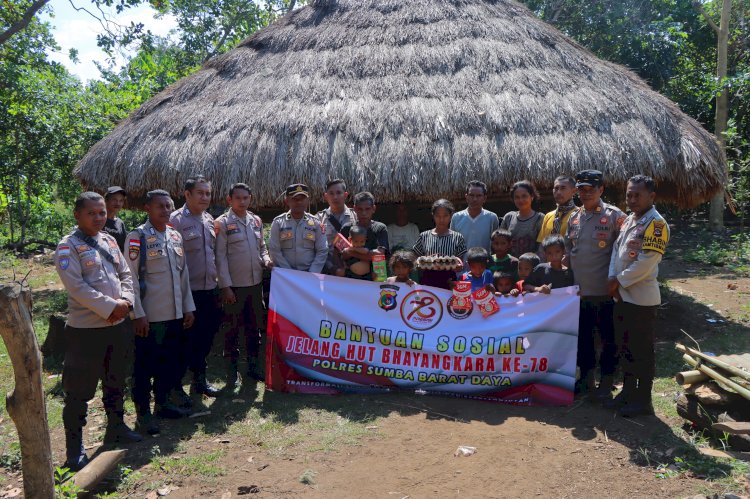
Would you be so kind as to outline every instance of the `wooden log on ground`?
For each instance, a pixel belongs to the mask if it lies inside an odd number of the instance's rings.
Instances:
[[[750,373],[730,364],[724,362],[712,356],[707,355],[699,351],[680,344],[676,344],[675,348],[680,351],[693,357],[700,359],[724,370],[733,375],[750,382]]]
[[[686,371],[680,372],[675,376],[675,380],[678,384],[683,385],[688,385],[701,382],[709,379],[710,378],[699,370],[692,370],[690,371]]]
[[[699,402],[696,397],[684,394],[677,398],[676,407],[678,415],[687,420],[692,422],[700,429],[707,431],[716,438],[723,438],[725,432],[713,429],[714,423],[732,423],[737,422],[730,413],[726,412],[726,408],[721,408],[714,406],[707,406]],[[728,441],[730,446],[735,450],[750,451],[750,436],[746,435],[730,435]]]
[[[742,386],[720,373],[715,369],[711,368],[704,364],[702,359],[698,360],[693,359],[689,354],[684,354],[683,358],[688,364],[707,375],[713,379],[729,388],[746,399],[750,401],[750,390]],[[725,369],[723,366],[721,369]]]
[[[88,495],[117,465],[127,454],[127,449],[121,449],[119,450],[106,451],[99,454],[73,477],[74,484],[84,491],[78,497]]]
[[[711,426],[714,430],[722,432],[729,433],[733,435],[750,435],[750,422],[738,422],[725,422],[715,423]]]
[[[6,408],[17,429],[21,449],[24,490],[25,498],[54,498],[54,485],[50,438],[42,380],[42,359],[32,321],[31,312],[31,293],[28,285],[14,282],[0,285],[0,333],[6,346],[14,371],[15,386],[12,392],[6,396]]]

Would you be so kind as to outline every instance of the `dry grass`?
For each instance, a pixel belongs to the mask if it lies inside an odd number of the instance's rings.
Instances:
[[[158,186],[181,196],[184,179],[199,172],[213,179],[217,201],[223,197],[232,183],[246,181],[253,189],[259,208],[276,206],[282,187],[299,180],[309,184],[318,200],[327,179],[341,177],[349,183],[351,192],[370,190],[383,202],[461,197],[468,179],[481,179],[491,186],[491,194],[504,193],[513,182],[526,177],[546,189],[557,175],[588,168],[603,169],[612,188],[621,189],[632,174],[645,173],[658,179],[660,198],[686,207],[704,201],[726,182],[725,159],[713,136],[627,69],[598,59],[513,0],[320,0],[292,12],[244,41],[240,46],[155,96],[88,152],[75,172],[86,185],[100,191],[111,185],[122,185],[136,197]]]

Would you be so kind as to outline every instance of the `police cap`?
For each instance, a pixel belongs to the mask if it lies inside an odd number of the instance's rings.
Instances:
[[[293,197],[297,195],[301,194],[309,198],[309,189],[307,185],[300,183],[289,185],[286,189],[286,197]]]
[[[596,170],[584,170],[576,173],[576,187],[587,186],[598,187],[603,185],[603,172]]]

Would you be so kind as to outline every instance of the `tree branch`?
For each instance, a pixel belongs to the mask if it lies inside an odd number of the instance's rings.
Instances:
[[[700,0],[693,0],[693,6],[704,18],[709,26],[715,33],[719,33],[720,29],[705,10]]]
[[[28,26],[37,12],[50,1],[48,0],[38,0],[29,7],[21,18],[17,22],[13,24],[6,30],[0,34],[0,45],[4,44],[7,41],[14,35]]]

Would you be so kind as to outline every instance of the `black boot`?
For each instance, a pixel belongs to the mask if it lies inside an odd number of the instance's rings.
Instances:
[[[647,380],[639,379],[639,383],[634,396],[631,401],[619,409],[618,413],[624,417],[632,417],[642,415],[654,415],[654,410],[651,398],[651,392],[653,380]]]
[[[238,384],[238,364],[236,360],[228,360],[226,368],[226,383],[224,389],[225,392],[230,393],[234,391]]]
[[[159,428],[152,415],[149,407],[136,405],[137,418],[135,430],[142,434],[147,434],[153,436],[158,435],[160,432]]]
[[[623,387],[620,393],[613,398],[606,400],[602,403],[603,407],[609,409],[618,409],[624,406],[633,399],[635,393],[637,381],[632,375],[625,374],[623,381]]]
[[[248,379],[256,382],[259,381],[264,381],[264,377],[260,373],[256,361],[252,359],[248,359],[247,364],[247,369],[246,374]]]
[[[65,430],[66,446],[66,461],[62,466],[69,469],[72,471],[79,471],[88,464],[89,460],[85,453],[82,437],[82,429],[79,428],[75,430]]]
[[[154,413],[161,418],[170,419],[179,419],[190,415],[190,411],[177,406],[169,402],[166,402],[161,404],[156,404],[155,407]]]
[[[594,398],[599,401],[606,401],[612,399],[612,393],[614,378],[612,375],[603,375],[599,385],[593,394]]]
[[[171,397],[174,404],[181,408],[187,409],[191,409],[193,405],[192,398],[185,392],[183,387],[180,385],[171,391]]]
[[[220,394],[220,390],[209,384],[207,381],[205,372],[200,373],[194,373],[194,380],[191,386],[192,393],[200,394],[209,397],[216,397]]]
[[[115,418],[117,417],[109,419],[103,440],[105,444],[123,444],[139,442],[143,440],[143,435],[132,430],[127,426],[121,418]]]

